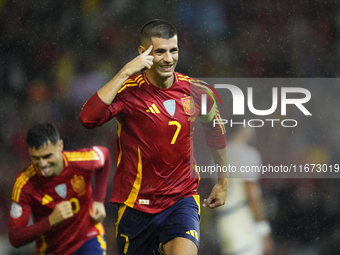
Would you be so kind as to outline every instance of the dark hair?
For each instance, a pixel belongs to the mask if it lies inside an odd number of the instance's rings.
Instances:
[[[59,133],[56,127],[52,124],[47,122],[42,122],[44,123],[38,123],[32,126],[29,130],[27,134],[26,141],[27,146],[33,148],[38,149],[42,146],[48,143],[48,141],[55,145],[59,141],[60,137]]]
[[[149,21],[143,25],[140,31],[140,40],[142,45],[148,41],[152,41],[151,40],[152,37],[156,37],[165,39],[169,39],[173,37],[178,34],[177,33],[176,28],[170,23],[164,20],[158,19],[154,19]]]

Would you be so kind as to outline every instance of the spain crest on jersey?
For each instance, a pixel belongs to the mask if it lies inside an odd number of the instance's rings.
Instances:
[[[67,193],[67,189],[66,184],[62,183],[63,184],[58,184],[60,185],[55,186],[55,190],[58,195],[63,198],[66,198]]]
[[[83,176],[80,176],[74,175],[74,178],[70,181],[72,185],[73,189],[77,194],[78,192],[78,196],[82,196],[85,192],[85,188],[86,186],[85,181]]]
[[[182,102],[185,113],[189,115],[193,115],[195,112],[195,106],[193,98],[190,96],[186,96],[188,97],[181,98],[181,102]]]

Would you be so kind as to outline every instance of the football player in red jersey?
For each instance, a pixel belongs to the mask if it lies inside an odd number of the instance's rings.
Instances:
[[[152,254],[160,251],[167,255],[190,255],[197,254],[199,245],[199,232],[200,206],[197,191],[199,179],[193,154],[193,135],[195,122],[199,119],[204,126],[206,140],[216,164],[223,166],[227,166],[225,129],[223,125],[213,125],[214,120],[221,118],[213,98],[207,97],[207,115],[201,115],[201,97],[209,88],[201,82],[174,71],[178,58],[178,41],[176,29],[169,23],[163,20],[150,20],[141,29],[141,43],[138,56],[124,66],[112,80],[105,85],[85,103],[80,114],[80,121],[86,128],[94,128],[103,124],[115,117],[118,123],[117,138],[117,169],[113,180],[114,188],[110,202],[119,204],[117,227],[117,241],[120,254]],[[204,200],[203,206],[212,208],[225,204],[228,187],[228,177],[221,176],[208,198]]]
[[[35,240],[37,254],[90,255],[106,255],[105,233],[102,223],[106,216],[105,208],[103,203],[105,198],[108,178],[111,166],[111,160],[108,148],[97,146],[70,151],[63,151],[63,142],[60,138],[58,131],[54,125],[47,123],[38,123],[31,127],[27,134],[26,142],[31,159],[33,163],[21,171],[17,175],[13,190],[9,221],[9,238],[12,245],[17,248]],[[93,175],[95,175],[95,190],[94,197],[92,193],[91,180]],[[33,225],[27,226],[31,213],[33,218]]]

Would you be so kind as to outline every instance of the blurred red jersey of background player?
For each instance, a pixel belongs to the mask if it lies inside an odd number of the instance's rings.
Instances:
[[[108,177],[111,165],[110,152],[104,147],[97,146],[71,151],[63,151],[63,144],[55,127],[49,123],[38,123],[29,130],[26,141],[31,158],[32,164],[17,174],[12,195],[12,202],[9,220],[9,237],[13,246],[19,247],[35,240],[36,244],[37,254],[71,254],[79,249],[89,240],[93,239],[97,242],[91,242],[91,248],[99,252],[94,254],[105,254],[106,248],[103,225],[100,223],[106,216],[103,202],[105,197]],[[95,175],[95,188],[94,199],[92,195],[91,178]],[[33,218],[33,225],[27,226],[31,213]]]

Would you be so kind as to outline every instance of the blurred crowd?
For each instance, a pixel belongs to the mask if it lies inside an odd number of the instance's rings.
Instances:
[[[10,247],[7,236],[7,221],[13,184],[16,173],[29,163],[25,142],[26,131],[36,121],[51,121],[57,125],[65,144],[65,150],[97,144],[109,147],[114,160],[116,126],[115,121],[95,130],[87,130],[78,123],[78,116],[83,103],[104,84],[112,78],[119,69],[138,54],[139,39],[138,34],[140,28],[146,21],[155,18],[167,19],[178,28],[180,56],[177,71],[193,77],[270,77],[337,78],[340,74],[340,3],[336,1],[306,0],[286,0],[282,1],[248,0],[231,1],[213,0],[180,1],[176,0],[160,1],[154,0],[134,1],[130,0],[20,1],[0,0],[0,174],[0,254],[28,254],[32,246],[18,250]],[[315,178],[303,179],[283,179],[267,178],[262,180],[267,215],[271,223],[277,255],[304,254],[340,254],[340,201],[337,197],[340,187],[340,180]],[[262,153],[264,163],[297,162],[310,162],[312,158],[328,164],[338,163],[340,132],[338,128],[340,123],[339,104],[340,91],[339,87],[330,87],[326,84],[313,89],[319,98],[311,102],[313,117],[291,138],[293,132],[260,130],[256,144]],[[218,238],[214,230],[214,211],[202,210],[202,236],[200,254],[218,254]],[[114,235],[114,212],[116,208],[108,202],[112,188],[110,185],[107,197],[107,206],[108,217],[105,222],[110,254],[116,254]],[[200,189],[203,195],[210,190],[211,180],[203,180]],[[317,119],[319,115],[328,116],[327,123]]]

